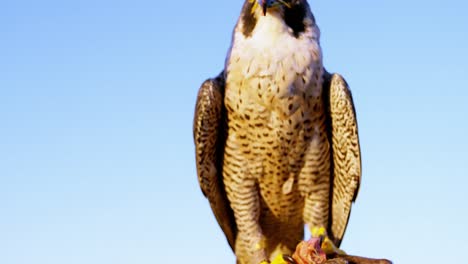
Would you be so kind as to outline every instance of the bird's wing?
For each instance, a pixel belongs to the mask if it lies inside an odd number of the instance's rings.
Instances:
[[[351,92],[344,78],[338,74],[332,74],[326,73],[324,77],[324,92],[327,98],[328,116],[328,128],[332,154],[332,191],[330,212],[331,212],[328,231],[329,235],[338,247],[339,246],[347,226],[352,202],[354,202],[357,196],[360,184],[361,174],[361,159],[356,116]]]
[[[206,80],[200,88],[198,93],[194,117],[194,126],[193,124],[198,179],[202,191],[209,201],[211,208],[231,247],[233,250],[237,231],[234,215],[226,195],[222,178],[222,163],[225,140],[226,128],[226,124],[224,104],[224,85],[225,87],[224,73],[222,72],[217,78]]]

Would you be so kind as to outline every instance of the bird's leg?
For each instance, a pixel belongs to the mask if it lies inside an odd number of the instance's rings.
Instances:
[[[258,264],[267,259],[266,252],[266,240],[263,234],[259,223],[260,211],[260,205],[257,187],[255,180],[251,179],[245,179],[239,182],[233,181],[232,189],[236,192],[227,192],[235,215],[238,232],[235,245],[235,251],[239,262],[244,264]]]
[[[321,238],[322,241],[321,246],[322,250],[328,255],[335,254],[342,255],[346,255],[346,253],[342,250],[338,248],[328,236],[327,233],[326,229],[323,227],[316,227],[312,228],[311,233],[312,237],[316,237]]]
[[[304,206],[303,215],[304,222],[308,227],[312,237],[322,237],[322,249],[327,255],[335,253],[343,253],[334,244],[331,239],[327,236],[326,231],[329,221],[330,191],[330,171],[328,143],[326,137],[322,137],[317,148],[312,148],[310,149],[307,157],[312,157],[307,159],[300,177],[300,186],[302,189],[302,194],[305,198],[305,202]],[[319,149],[319,154],[318,152],[314,149]],[[316,157],[321,157],[317,161]]]
[[[312,237],[318,237],[322,239],[321,249],[328,255],[333,254],[345,254],[345,252],[339,249],[328,236],[326,230],[327,225],[329,218],[329,192],[328,177],[322,177],[324,182],[320,183],[324,187],[319,190],[314,191],[307,195],[305,202],[304,211],[304,221],[308,226],[311,233]]]
[[[282,255],[280,254],[276,256],[271,263],[267,261],[263,261],[259,264],[296,264],[296,262],[291,256],[287,255]]]

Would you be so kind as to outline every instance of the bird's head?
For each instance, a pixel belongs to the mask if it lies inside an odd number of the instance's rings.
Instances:
[[[245,36],[250,36],[255,28],[258,21],[269,14],[280,19],[291,29],[293,34],[297,37],[309,27],[310,28],[315,27],[315,21],[309,7],[307,0],[245,0],[245,2],[241,14],[239,26]]]
[[[299,0],[250,0],[248,1],[255,2],[253,11],[254,10],[258,8],[261,8],[263,15],[266,15],[267,11],[272,10],[282,10],[285,8],[291,8],[297,2],[299,2]]]

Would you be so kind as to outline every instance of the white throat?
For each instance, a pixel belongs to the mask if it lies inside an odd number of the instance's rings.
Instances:
[[[258,48],[264,50],[278,49],[275,46],[282,43],[291,34],[287,31],[291,31],[285,23],[278,13],[268,13],[264,16],[260,16],[257,22],[254,30],[251,37],[251,42],[256,44],[252,48]]]
[[[254,75],[266,76],[271,75],[276,75],[279,66],[285,72],[303,74],[307,68],[316,68],[312,65],[321,65],[321,52],[318,41],[318,29],[314,28],[308,28],[298,37],[294,36],[292,30],[284,21],[278,12],[267,13],[267,16],[260,15],[253,31],[248,38],[241,32],[239,24],[236,28],[233,41],[228,59],[233,58],[240,64],[235,65],[231,64],[231,67],[241,66],[243,69],[235,69],[243,71],[244,78],[248,78]]]

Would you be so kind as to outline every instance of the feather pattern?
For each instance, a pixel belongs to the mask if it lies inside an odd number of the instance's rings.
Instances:
[[[332,173],[333,177],[332,184],[331,209],[331,220],[329,223],[329,235],[334,241],[337,246],[340,244],[347,226],[352,204],[356,199],[359,189],[361,177],[361,159],[359,143],[357,122],[355,110],[351,92],[346,82],[343,77],[337,74],[330,75],[326,72],[324,84],[328,101],[329,130],[332,148]]]
[[[195,145],[197,173],[200,187],[204,195],[208,198],[211,207],[219,224],[227,238],[229,244],[233,250],[237,232],[237,228],[234,220],[233,213],[226,195],[225,188],[222,179],[222,158],[224,150],[225,130],[225,112],[223,104],[225,80],[222,72],[217,78],[206,80],[202,85],[199,90],[196,103],[193,129]]]
[[[264,14],[254,0],[246,0],[234,32],[232,44],[227,57],[224,71],[216,78],[205,81],[199,91],[195,110],[194,133],[198,177],[201,189],[208,199],[216,218],[237,258],[238,263],[247,264],[273,258],[280,254],[291,254],[302,237],[305,223],[311,228],[326,227],[330,238],[339,246],[347,225],[351,206],[358,191],[361,173],[359,145],[355,112],[350,91],[344,79],[336,74],[331,75],[324,70],[319,42],[320,33],[306,0],[294,0],[287,7],[274,9]]]

